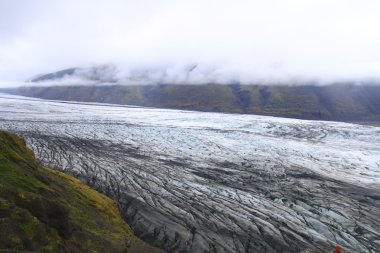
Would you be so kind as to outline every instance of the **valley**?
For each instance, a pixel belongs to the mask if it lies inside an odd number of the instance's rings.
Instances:
[[[348,252],[376,252],[380,251],[380,154],[380,128],[339,122],[313,121],[262,116],[189,111],[75,102],[52,101],[2,94],[0,98],[0,129],[14,132],[24,138],[42,164],[70,174],[117,201],[120,205],[124,217],[139,237],[170,252],[177,250],[182,252],[299,252],[307,248],[319,250],[323,252],[333,249],[339,244]]]

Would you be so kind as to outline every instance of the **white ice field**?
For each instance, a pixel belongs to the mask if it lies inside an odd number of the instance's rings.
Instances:
[[[85,182],[119,201],[124,215],[139,236],[166,249],[179,249],[185,252],[296,252],[308,247],[326,251],[338,244],[350,252],[380,252],[380,127],[334,122],[301,120],[249,115],[197,112],[97,104],[50,101],[0,94],[0,129],[17,133],[23,137],[43,164],[73,174]]]

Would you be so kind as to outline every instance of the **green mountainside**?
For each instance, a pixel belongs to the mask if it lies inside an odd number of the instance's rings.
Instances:
[[[359,121],[380,122],[380,86],[367,85],[340,84],[321,86],[306,85],[300,86],[275,85],[271,86],[255,85],[224,85],[208,84],[206,85],[140,85],[128,86],[114,85],[92,86],[61,86],[39,87],[24,87],[5,91],[9,93],[47,99],[93,102],[99,102],[142,106],[203,111],[253,114],[286,117],[304,119],[313,119],[347,121]]]
[[[72,253],[105,252],[119,253],[132,252],[163,252],[160,250],[152,247],[134,236],[132,230],[121,217],[116,203],[107,197],[89,188],[76,179],[63,173],[39,166],[35,160],[33,152],[27,148],[23,140],[12,134],[0,131],[0,252],[68,252]]]

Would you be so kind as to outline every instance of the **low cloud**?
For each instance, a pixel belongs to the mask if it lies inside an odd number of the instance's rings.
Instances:
[[[261,85],[326,85],[334,83],[348,83],[356,85],[380,85],[379,79],[375,78],[330,78],[313,78],[302,76],[280,75],[274,71],[271,75],[254,75],[248,71],[244,73],[241,68],[233,70],[233,67],[211,66],[204,66],[197,64],[178,65],[176,66],[148,68],[124,68],[116,65],[108,64],[73,68],[73,72],[69,69],[59,71],[35,76],[23,82],[4,81],[0,81],[0,87],[20,87],[25,86],[29,87],[38,86],[60,86],[83,85],[146,85],[169,84],[193,84],[197,85],[204,84],[217,84],[226,85],[230,84]]]
[[[312,0],[308,1],[290,0],[247,1],[243,0],[193,1],[150,0],[132,1],[71,0],[63,1],[35,0],[16,0],[0,2],[0,80],[4,80],[0,85],[19,83],[35,75],[80,66],[77,75],[58,82],[75,83],[81,81],[91,84],[98,83],[94,78],[103,82],[127,84],[162,83],[228,83],[232,82],[249,83],[289,83],[351,81],[376,80],[380,79],[380,35],[378,31],[380,2],[373,0]],[[95,66],[108,66],[102,70]]]

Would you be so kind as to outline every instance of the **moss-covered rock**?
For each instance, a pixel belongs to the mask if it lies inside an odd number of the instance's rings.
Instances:
[[[41,252],[68,252],[72,253],[83,252],[162,252],[159,249],[152,247],[135,237],[132,230],[121,217],[116,203],[107,197],[82,184],[79,180],[65,174],[38,165],[31,150],[27,148],[23,140],[12,134],[0,131],[0,252],[26,251]]]

